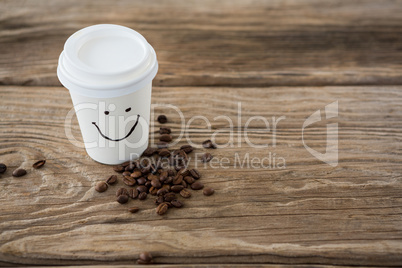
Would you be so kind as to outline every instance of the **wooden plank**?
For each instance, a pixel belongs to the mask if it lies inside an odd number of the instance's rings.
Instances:
[[[83,149],[75,147],[66,138],[64,126],[65,116],[72,107],[67,90],[60,88],[2,86],[0,90],[0,161],[10,166],[0,180],[0,258],[3,264],[44,265],[132,264],[140,251],[150,251],[155,257],[155,262],[165,264],[206,264],[255,263],[357,265],[400,266],[402,262],[402,184],[401,167],[402,91],[400,86],[344,87],[279,87],[265,88],[155,87],[153,94],[153,104],[169,103],[176,106],[183,112],[186,122],[196,115],[205,116],[211,123],[211,131],[203,122],[195,121],[187,128],[192,141],[200,143],[218,129],[217,142],[222,145],[229,139],[229,121],[214,118],[220,115],[233,119],[235,142],[240,135],[240,144],[211,151],[216,159],[229,158],[228,168],[198,167],[203,175],[202,182],[216,189],[214,196],[206,197],[196,191],[182,209],[171,210],[163,217],[156,215],[152,199],[141,202],[133,199],[128,205],[121,205],[114,201],[115,190],[122,182],[102,194],[94,192],[94,183],[114,173],[110,167],[96,163],[89,158]],[[339,123],[339,164],[335,168],[316,159],[303,147],[301,128],[307,117],[317,110],[339,99],[339,116],[316,124],[306,129],[304,139],[309,146],[319,151],[326,150],[326,123]],[[270,152],[286,160],[286,168],[251,168],[235,166],[236,155],[263,158]],[[271,116],[286,116],[277,126],[276,147],[273,147],[272,130],[268,131],[262,121],[253,120],[247,133],[251,142],[260,144],[269,143],[269,148],[256,149],[249,146],[245,140],[242,126],[254,115],[261,115],[271,122]],[[170,109],[155,106],[155,114],[165,113],[169,118],[174,137],[178,137],[181,127],[179,115]],[[11,177],[12,170],[18,167],[28,168],[28,175],[20,178]],[[46,167],[34,171],[31,167],[34,160],[47,158]],[[126,212],[129,205],[138,205],[142,210],[136,214]],[[74,123],[71,131],[77,138],[80,134],[78,125]],[[237,122],[238,103],[241,102],[241,124]],[[155,124],[150,131],[155,134],[159,125]],[[178,145],[187,143],[183,139]]]
[[[154,84],[160,86],[238,86],[242,87],[320,85],[386,85],[401,84],[402,58],[401,50],[402,36],[402,1],[387,0],[381,1],[302,0],[280,1],[231,0],[219,1],[133,1],[129,0],[115,1],[82,1],[78,0],[64,1],[2,1],[0,44],[0,85],[27,85],[56,86],[60,85],[56,76],[57,60],[66,38],[79,29],[93,24],[106,23],[122,24],[135,29],[144,35],[157,51],[160,68]]]

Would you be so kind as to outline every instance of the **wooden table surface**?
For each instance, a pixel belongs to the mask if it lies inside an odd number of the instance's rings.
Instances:
[[[179,264],[219,264],[232,268],[234,264],[402,266],[402,1],[387,0],[379,1],[303,0],[275,1],[239,0],[209,1],[82,1],[74,0],[52,1],[0,1],[0,162],[8,164],[8,171],[0,177],[0,265],[133,265],[140,251],[151,251],[156,263],[174,267]],[[171,109],[163,108],[159,104],[173,104],[183,112],[186,122],[194,116],[205,116],[211,123],[211,129],[201,121],[194,122],[186,131],[197,144],[207,140],[216,131],[219,145],[231,138],[230,123],[215,116],[227,116],[234,121],[234,146],[215,150],[197,149],[198,152],[210,151],[218,159],[227,158],[231,162],[223,168],[200,167],[203,182],[217,191],[209,198],[196,191],[182,209],[170,210],[166,215],[157,216],[152,199],[121,205],[114,201],[115,187],[101,194],[94,191],[95,183],[114,173],[110,166],[102,165],[90,159],[82,148],[76,147],[67,139],[64,128],[65,118],[72,106],[68,92],[58,81],[56,74],[57,60],[66,39],[78,29],[98,23],[123,24],[142,33],[156,50],[160,67],[154,82],[152,103],[157,105],[154,115],[166,113],[175,138],[181,131],[180,117]],[[321,108],[323,119],[304,130],[304,143],[321,153],[325,153],[328,123],[338,123],[338,165],[331,166],[314,157],[303,145],[302,132],[303,124],[310,115]],[[270,154],[286,161],[286,168],[238,168],[235,157],[264,158]],[[326,105],[338,101],[338,116],[326,120],[323,112]],[[29,174],[20,178],[11,177],[11,171],[19,167],[27,168]],[[262,116],[270,122],[269,130],[261,120],[252,120],[245,136],[245,125],[252,116]],[[33,161],[47,158],[46,166],[38,171],[31,168]],[[75,119],[71,128],[74,136],[80,140],[80,130]],[[136,215],[126,212],[129,205],[137,205],[142,209]],[[272,128],[272,117],[286,117],[278,123],[275,135]],[[151,136],[157,140],[158,122],[151,126]],[[268,148],[256,149],[247,143],[268,144]],[[239,102],[241,106],[241,120],[237,120]],[[187,144],[183,138],[177,146]]]

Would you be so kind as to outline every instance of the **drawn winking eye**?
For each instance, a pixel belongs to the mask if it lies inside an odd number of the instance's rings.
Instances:
[[[107,115],[109,114],[109,111],[105,111],[104,114]]]
[[[131,111],[131,107],[130,107],[126,109],[125,112],[127,112]]]

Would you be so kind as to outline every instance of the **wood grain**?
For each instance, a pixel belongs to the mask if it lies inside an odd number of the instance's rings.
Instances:
[[[264,1],[253,0],[195,1],[133,1],[129,0],[113,1],[81,1],[77,0],[39,1],[1,1],[0,26],[0,85],[23,85],[56,86],[60,85],[56,76],[57,60],[66,39],[77,30],[90,25],[102,23],[121,24],[135,29],[142,33],[155,48],[161,68],[154,82],[158,86],[231,86],[244,87],[338,85],[393,85],[402,83],[402,16],[402,1],[384,0],[380,2],[373,0],[345,1],[337,0],[322,1],[318,0]]]
[[[230,125],[226,120],[213,120],[218,114],[233,118],[235,128],[243,126],[251,116],[260,115],[269,119],[273,116],[287,116],[277,125],[276,148],[272,143],[272,131],[267,131],[262,121],[254,120],[247,131],[250,141],[257,144],[270,143],[266,149],[253,149],[244,141],[244,128],[236,129],[235,135],[242,134],[241,142],[232,147],[213,150],[212,154],[219,160],[226,156],[231,162],[227,168],[198,167],[203,175],[202,181],[216,190],[214,196],[206,197],[196,191],[192,198],[186,201],[183,209],[172,210],[162,217],[155,214],[153,200],[133,201],[126,205],[121,205],[114,201],[114,191],[122,182],[101,194],[94,191],[93,184],[113,173],[111,167],[96,163],[89,158],[83,149],[74,146],[65,138],[64,119],[72,105],[67,90],[60,87],[24,87],[2,86],[0,90],[0,161],[10,166],[0,179],[0,264],[40,265],[132,264],[140,251],[151,251],[157,264],[228,264],[232,263],[255,264],[261,263],[402,266],[402,184],[401,167],[402,91],[400,86],[330,87],[215,88],[211,87],[154,87],[153,105],[168,103],[175,105],[184,113],[186,122],[195,115],[206,116],[211,122],[211,130],[202,122],[194,121],[187,130],[194,142],[200,143],[218,129],[217,142],[221,145],[229,139]],[[339,116],[316,124],[305,131],[305,142],[315,150],[325,150],[327,122],[339,123],[339,166],[332,167],[316,159],[302,146],[301,131],[303,123],[308,116],[325,105],[339,100]],[[264,158],[270,152],[286,160],[286,169],[240,168],[234,165],[235,154]],[[175,138],[179,135],[181,125],[178,114],[168,109],[156,106],[154,114],[167,113]],[[28,168],[28,175],[20,178],[11,177],[12,170],[18,167]],[[36,171],[31,168],[32,162],[42,158],[48,159],[45,167]],[[128,205],[138,205],[142,210],[134,215],[126,212]],[[78,138],[80,134],[78,126],[74,121],[71,132]],[[237,121],[239,101],[242,107],[241,124]],[[150,131],[154,134],[159,126],[155,124]]]

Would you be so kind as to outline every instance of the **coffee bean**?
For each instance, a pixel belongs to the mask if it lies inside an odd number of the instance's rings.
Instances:
[[[157,194],[158,189],[152,186],[151,188],[150,186],[149,192],[150,194],[156,196],[154,195],[158,195]]]
[[[44,166],[46,162],[46,160],[40,160],[38,161],[33,164],[33,168],[36,169],[38,169]]]
[[[117,181],[117,176],[115,175],[113,175],[109,177],[106,181],[106,182],[108,185],[112,185],[116,183]]]
[[[151,181],[154,180],[159,180],[159,176],[158,175],[150,174],[147,176],[147,179]]]
[[[158,169],[154,164],[153,164],[151,164],[150,168],[150,172],[155,175],[156,173],[157,175]]]
[[[149,157],[150,157],[156,153],[157,151],[157,149],[155,148],[149,147],[143,152],[142,156]]]
[[[122,194],[124,195],[119,195],[116,200],[118,203],[123,204],[127,203],[128,201],[128,197],[129,199],[128,195],[126,195]]]
[[[154,187],[159,189],[159,187],[160,189],[162,185],[161,184],[159,180],[160,179],[154,179],[151,181],[151,185]]]
[[[181,184],[183,187],[183,188],[187,188],[187,184],[188,185],[186,181],[183,180]]]
[[[165,148],[166,149],[160,149],[158,153],[159,156],[164,158],[169,157],[171,153],[170,152],[169,150]]]
[[[130,165],[130,161],[127,161],[125,162],[119,165],[123,166],[121,167],[126,167]]]
[[[173,200],[170,202],[174,207],[179,208],[181,208],[183,205],[183,203],[178,200]]]
[[[164,170],[166,171],[162,171],[160,175],[159,179],[162,183],[165,182],[165,181],[168,177],[168,171]]]
[[[182,175],[184,177],[190,174],[190,171],[188,169],[184,168],[180,170],[176,173]]]
[[[130,176],[133,178],[137,179],[138,178],[142,176],[142,174],[140,170],[134,170],[131,174]]]
[[[188,183],[189,184],[191,184],[195,182],[196,181],[193,177],[189,176],[185,176],[187,177],[184,177],[184,181]]]
[[[165,203],[161,203],[161,205],[160,203],[156,209],[156,213],[159,215],[162,215],[166,213],[168,209],[168,205]]]
[[[190,175],[195,179],[197,180],[201,178],[201,175],[198,170],[194,169],[191,169],[190,171]]]
[[[191,189],[195,190],[199,190],[203,188],[205,186],[199,181],[194,182],[193,184],[191,184],[190,188],[191,186]]]
[[[167,184],[171,184],[173,181],[173,177],[171,176],[169,176],[165,181],[164,183]]]
[[[214,144],[211,140],[207,140],[202,143],[202,144],[204,148],[208,148],[215,149],[217,148],[216,144]]]
[[[177,174],[175,178],[173,180],[173,184],[177,185],[182,183],[183,179],[183,176],[179,174]]]
[[[162,134],[159,139],[160,141],[165,142],[171,142],[172,140],[172,136],[169,134]]]
[[[138,197],[139,200],[145,200],[147,197],[147,193],[145,192],[141,192]]]
[[[170,192],[164,195],[164,200],[167,202],[169,202],[175,199],[176,199],[176,195],[174,193]]]
[[[136,188],[140,193],[145,192],[145,193],[148,192],[148,188],[146,186],[142,185],[141,185]]]
[[[127,189],[125,188],[119,188],[116,192],[116,197],[120,196],[121,195],[129,195],[129,193]]]
[[[140,185],[144,185],[146,183],[147,179],[143,177],[141,177],[137,179],[137,183]]]
[[[157,119],[159,123],[163,124],[167,123],[168,120],[166,116],[164,115],[159,115]]]
[[[171,133],[171,129],[167,127],[160,127],[159,133],[162,135],[163,134],[170,134]]]
[[[139,193],[139,191],[137,189],[133,188],[132,187],[129,191],[129,195],[132,199],[136,199],[138,197]]]
[[[134,186],[136,184],[136,180],[133,178],[129,176],[124,176],[123,181],[123,183],[127,185],[128,186]]]
[[[158,205],[164,202],[164,200],[163,196],[158,196],[155,200],[155,204]]]
[[[165,194],[169,192],[169,190],[165,188],[162,188],[157,191],[157,195],[160,196]]]
[[[209,196],[213,194],[214,194],[214,189],[209,187],[205,187],[207,188],[204,188],[203,193],[205,196]]]
[[[124,172],[125,168],[124,167],[120,165],[117,165],[113,167],[113,170],[116,172],[120,173]]]
[[[151,264],[152,262],[152,257],[151,253],[144,251],[146,252],[141,252],[138,258],[137,263],[140,264]]]
[[[127,171],[125,171],[121,174],[124,176],[130,176],[131,174],[131,172]]]
[[[137,207],[132,207],[128,209],[130,211],[128,212],[134,213],[138,212],[140,209]]]
[[[210,153],[206,153],[202,156],[201,161],[205,163],[210,161],[210,159],[211,161],[213,157]]]
[[[185,198],[187,198],[191,197],[191,193],[186,189],[184,189],[180,191],[180,195]]]
[[[146,183],[144,185],[148,188],[152,187],[151,181],[146,181]]]
[[[175,176],[176,174],[174,170],[170,169],[168,171],[168,176]]]
[[[185,188],[181,185],[175,185],[171,187],[171,190],[174,192],[178,193]]]
[[[179,148],[182,150],[187,154],[191,153],[192,152],[194,148],[190,145],[184,145]]]
[[[125,167],[125,171],[127,171],[131,173],[133,171],[134,167],[130,165],[129,165]]]
[[[100,181],[96,183],[95,188],[96,191],[102,193],[100,192],[104,192],[108,189],[108,185],[107,183],[103,181]]]
[[[0,174],[6,173],[4,172],[7,170],[7,166],[5,164],[1,163],[0,164]]]
[[[12,172],[12,176],[16,177],[20,177],[26,175],[27,173],[28,172],[24,169],[21,168],[17,169]]]

